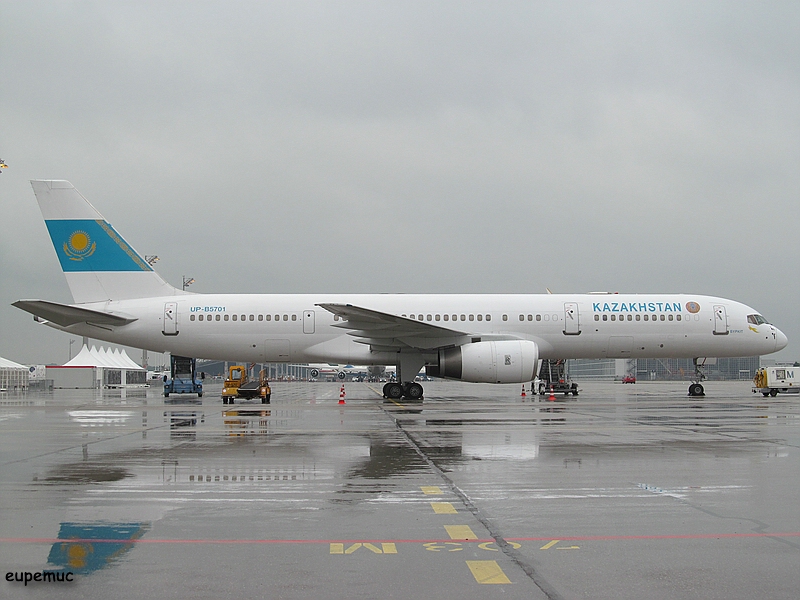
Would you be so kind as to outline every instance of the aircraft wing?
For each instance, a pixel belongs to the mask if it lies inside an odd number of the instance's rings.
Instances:
[[[37,318],[52,322],[60,326],[64,327],[79,323],[86,323],[98,325],[111,325],[118,326],[125,325],[137,320],[135,317],[118,313],[110,313],[47,301],[39,300],[19,300],[12,305],[32,314]]]
[[[412,348],[426,350],[463,344],[472,341],[469,333],[403,317],[348,304],[338,304],[324,303],[316,305],[342,318],[343,322],[335,324],[334,327],[348,330],[348,334],[357,338],[356,342],[370,345],[375,351],[395,351],[402,348]]]

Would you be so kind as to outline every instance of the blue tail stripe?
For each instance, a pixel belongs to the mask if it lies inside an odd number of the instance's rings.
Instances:
[[[152,271],[152,269],[106,221],[100,220],[47,220],[46,224],[63,272],[111,272]]]

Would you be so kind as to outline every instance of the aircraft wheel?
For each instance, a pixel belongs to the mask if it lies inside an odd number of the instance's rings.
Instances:
[[[770,393],[768,392],[764,392],[761,394],[765,397],[768,397]]]
[[[416,383],[410,383],[407,387],[403,395],[408,399],[417,400],[423,397],[424,392],[423,388],[420,384]]]
[[[388,390],[392,383],[386,383],[383,387],[383,396],[386,398],[390,397],[389,396]]]
[[[170,394],[167,392],[165,392],[164,395],[165,398],[168,398]]]
[[[201,391],[202,392],[198,392],[198,398],[202,398],[203,396],[203,392]]]
[[[771,390],[770,392],[770,396],[775,397],[777,396],[778,392],[777,390]]]
[[[394,382],[387,385],[385,389],[387,397],[391,399],[400,399],[403,395],[403,388],[401,384]]]
[[[689,396],[704,396],[704,389],[702,385],[698,383],[694,383],[689,386]]]

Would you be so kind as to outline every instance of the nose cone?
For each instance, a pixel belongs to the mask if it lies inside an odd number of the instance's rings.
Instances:
[[[786,335],[776,328],[776,346],[775,350],[778,351],[784,349],[788,344],[788,339]]]

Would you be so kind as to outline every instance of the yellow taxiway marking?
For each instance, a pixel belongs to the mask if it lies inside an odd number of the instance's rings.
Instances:
[[[477,540],[478,538],[476,535],[468,525],[444,525],[445,528],[451,539],[464,540]]]
[[[454,506],[449,502],[430,502],[431,506],[436,514],[458,514],[458,512]]]
[[[364,548],[376,554],[397,554],[396,543],[381,543],[381,549],[371,543],[366,542],[364,543],[355,543],[346,548],[343,543],[330,543],[330,554],[344,554],[346,555],[353,554],[357,549]]]
[[[442,495],[442,490],[437,486],[421,486],[422,492],[426,495]]]
[[[482,561],[477,560],[473,561],[465,561],[475,579],[480,584],[510,584],[511,582],[497,563],[496,561]]]
[[[552,540],[552,541],[546,544],[539,549],[542,550],[547,550],[554,546],[561,541],[559,540]]]
[[[560,550],[565,550],[580,549],[580,547],[578,546],[570,546],[566,547],[558,547],[555,549]]]
[[[479,543],[478,547],[485,550],[497,552],[500,550],[496,546],[495,542],[484,542],[480,544]],[[507,542],[512,548],[517,549],[521,548],[521,544],[514,542]]]

